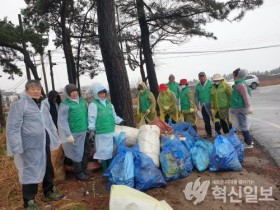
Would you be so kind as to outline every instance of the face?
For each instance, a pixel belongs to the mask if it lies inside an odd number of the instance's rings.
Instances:
[[[199,80],[201,83],[205,83],[206,79],[206,76],[204,75],[200,76],[199,75]]]
[[[31,87],[27,89],[26,88],[26,93],[33,98],[38,99],[41,97],[41,87],[33,86]]]
[[[70,98],[73,99],[77,99],[79,95],[78,92],[79,91],[74,90],[76,91],[72,91],[70,94]]]
[[[100,92],[99,94],[98,92],[98,97],[103,100],[104,99],[106,98],[106,93],[104,92]]]
[[[169,78],[169,82],[172,83],[174,83],[175,79],[175,77],[174,76],[170,76]]]

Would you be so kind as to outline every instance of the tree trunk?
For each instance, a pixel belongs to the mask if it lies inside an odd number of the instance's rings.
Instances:
[[[2,99],[1,90],[0,92],[0,125],[2,126],[0,126],[2,129],[5,128],[5,118],[3,108]]]
[[[143,49],[143,52],[145,60],[147,73],[150,89],[156,98],[157,98],[158,94],[158,85],[157,78],[154,66],[151,49],[150,44],[150,39],[149,41],[150,35],[148,25],[146,19],[145,13],[143,0],[136,0],[138,17],[138,21],[140,26],[141,34],[141,41]]]
[[[108,82],[110,90],[111,100],[114,105],[117,114],[121,117],[126,120],[129,126],[134,126],[134,121],[132,105],[132,101],[130,92],[130,88],[127,73],[125,67],[124,57],[123,56],[118,45],[115,21],[114,0],[97,0],[98,27],[99,37],[99,42],[103,59],[104,64]]]
[[[66,28],[66,15],[65,15],[67,8],[67,0],[63,0],[62,2],[61,9],[61,20],[62,38],[62,43],[65,57],[66,61],[67,68],[68,78],[69,83],[74,84],[76,84],[76,71],[74,58],[72,50],[71,42],[70,37],[70,33],[69,29]]]

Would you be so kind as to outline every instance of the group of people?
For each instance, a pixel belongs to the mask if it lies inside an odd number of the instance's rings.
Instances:
[[[43,192],[46,199],[51,200],[58,200],[63,198],[64,194],[57,190],[53,184],[54,172],[51,160],[51,151],[62,145],[66,157],[73,162],[74,170],[77,179],[85,181],[89,179],[87,168],[87,163],[90,153],[91,141],[93,134],[95,139],[95,152],[93,158],[99,160],[104,171],[109,166],[113,153],[113,140],[115,128],[115,124],[125,124],[124,120],[117,116],[113,105],[107,98],[107,90],[102,84],[95,84],[92,88],[94,99],[89,105],[79,94],[78,89],[74,84],[67,84],[64,89],[65,98],[62,102],[60,96],[56,91],[51,91],[45,100],[41,95],[42,86],[39,81],[31,80],[25,84],[25,92],[21,94],[20,99],[11,106],[8,116],[6,129],[7,135],[7,147],[8,155],[13,155],[15,163],[19,173],[19,178],[22,188],[24,208],[29,209],[37,209],[35,199],[38,189],[38,184],[42,182]],[[139,98],[138,114],[148,122],[157,117],[156,105],[158,104],[161,120],[167,122],[171,120],[174,124],[181,119],[192,124],[193,128],[197,131],[196,124],[196,111],[201,111],[204,120],[206,133],[208,137],[212,136],[211,119],[215,125],[215,131],[219,134],[228,132],[232,125],[229,119],[229,112],[236,117],[247,148],[252,148],[252,140],[249,133],[247,114],[252,113],[250,97],[250,91],[244,79],[246,72],[240,68],[233,72],[235,83],[232,89],[220,74],[215,74],[212,81],[208,80],[204,72],[199,72],[199,82],[196,86],[194,91],[189,87],[187,79],[181,79],[179,83],[175,82],[175,76],[170,74],[168,83],[159,85],[159,93],[157,101],[152,93],[142,81],[138,86]]]
[[[55,150],[62,144],[65,156],[73,162],[74,170],[77,179],[84,181],[88,180],[87,164],[90,152],[91,143],[89,139],[95,134],[95,149],[94,158],[101,162],[103,170],[106,170],[113,154],[113,139],[115,128],[115,124],[123,124],[126,122],[116,115],[114,107],[107,99],[107,90],[102,84],[96,84],[93,88],[94,99],[89,105],[84,98],[79,96],[78,89],[74,84],[69,84],[65,86],[64,91],[65,100],[61,101],[60,95],[55,91],[51,91],[45,100],[41,95],[42,86],[39,81],[31,80],[25,84],[25,92],[20,96],[20,100],[14,103],[11,107],[8,116],[6,129],[7,135],[7,147],[8,155],[13,155],[15,163],[19,173],[19,180],[22,185],[22,190],[24,205],[24,209],[38,209],[35,200],[38,189],[38,184],[42,182],[42,186],[44,195],[47,200],[58,200],[63,198],[65,195],[55,188],[53,183],[54,177],[54,172],[51,160],[51,150]]]
[[[212,132],[211,121],[213,122],[216,134],[228,133],[232,126],[229,116],[237,122],[235,126],[242,131],[246,148],[253,148],[252,139],[249,133],[248,120],[248,114],[252,114],[251,97],[250,98],[251,92],[245,80],[246,70],[241,69],[237,69],[233,72],[233,76],[235,83],[232,87],[228,84],[221,74],[214,74],[212,80],[207,79],[205,72],[200,72],[198,75],[199,81],[194,90],[189,85],[187,79],[181,79],[179,83],[176,82],[173,73],[169,77],[169,82],[165,84],[164,83],[159,85],[159,93],[157,101],[151,91],[148,90],[146,85],[142,82],[138,85],[139,95],[139,101],[138,114],[148,122],[153,120],[157,116],[156,107],[156,103],[158,104],[160,117],[162,121],[175,123],[179,121],[191,123],[195,131],[197,131],[196,123],[197,119],[197,111],[201,112],[205,127],[206,134],[206,138],[212,137]]]

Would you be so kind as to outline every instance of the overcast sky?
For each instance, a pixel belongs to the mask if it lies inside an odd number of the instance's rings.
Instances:
[[[263,71],[275,69],[280,66],[280,0],[265,0],[263,6],[253,11],[249,11],[241,21],[232,23],[226,22],[215,22],[207,25],[206,29],[217,36],[219,40],[214,40],[203,38],[193,38],[186,43],[179,46],[163,44],[157,47],[154,59],[159,84],[168,81],[169,74],[174,74],[177,81],[183,78],[190,80],[195,79],[200,71],[204,71],[210,78],[214,73],[228,74],[238,67],[244,68],[250,71]],[[66,71],[63,58],[63,54],[61,50],[56,50],[53,46],[46,50],[53,50],[53,62],[58,63],[53,68],[54,72],[56,89],[61,89],[68,83]],[[20,9],[25,7],[24,0],[0,0],[0,18],[7,16],[14,24],[18,24],[18,19],[17,15],[20,13]],[[7,80],[8,76],[3,73],[0,66],[0,89],[3,90],[22,92],[26,81],[25,69],[24,64],[19,64],[24,73],[23,78],[18,77],[14,80]],[[95,81],[99,81],[106,85],[106,75],[104,73],[92,80],[85,76],[80,77],[82,86],[91,84]],[[140,79],[140,75],[139,71],[133,72],[128,70],[129,79],[131,84],[136,84]],[[48,61],[47,55],[45,60],[49,85],[49,90],[51,90],[51,86]],[[41,75],[41,66],[38,66],[38,71],[40,77]],[[252,48],[261,48],[263,49],[248,50]],[[233,52],[223,52],[233,50]],[[278,45],[277,48],[272,46]]]

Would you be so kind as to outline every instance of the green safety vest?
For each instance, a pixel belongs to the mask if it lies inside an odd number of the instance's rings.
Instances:
[[[76,102],[68,98],[63,101],[63,105],[64,104],[69,107],[68,114],[68,118],[70,129],[72,133],[77,133],[86,131],[88,127],[88,120],[87,103],[83,98],[79,97],[79,103]]]
[[[144,92],[139,94],[139,101],[141,105],[141,113],[145,113],[149,108],[151,104],[148,97],[150,93],[150,91],[146,89]]]
[[[99,100],[96,99],[92,102],[96,104],[97,108],[97,112],[96,127],[96,134],[101,134],[114,132],[115,128],[115,122],[113,114],[113,108],[111,103],[107,100],[106,101],[106,106],[102,105]]]
[[[177,100],[179,97],[179,84],[176,82],[172,83],[168,83],[166,84],[171,91],[175,94]]]
[[[201,83],[198,83],[196,86],[195,91],[198,93],[199,97],[199,99],[198,97],[200,103],[202,104],[206,103],[210,103],[211,101],[211,89],[213,85],[213,83],[208,80],[207,80],[204,85],[201,85]]]
[[[190,109],[190,104],[191,106],[190,101],[188,95],[190,90],[191,92],[191,88],[190,87],[186,87],[181,90],[180,98],[181,110],[184,111],[189,111]]]
[[[245,108],[245,103],[242,96],[239,92],[238,90],[237,92],[237,88],[236,88],[238,84],[242,83],[246,85],[249,96],[250,94],[250,90],[245,80],[244,79],[240,79],[235,81],[235,86],[234,84],[233,89],[231,97],[231,108],[239,109],[240,108]]]

